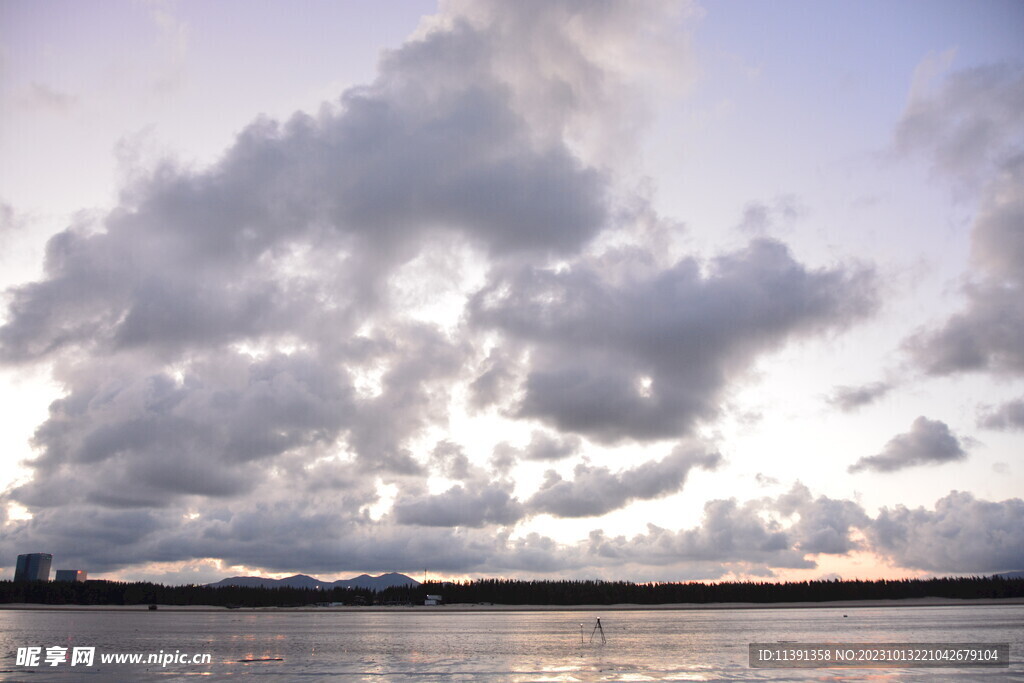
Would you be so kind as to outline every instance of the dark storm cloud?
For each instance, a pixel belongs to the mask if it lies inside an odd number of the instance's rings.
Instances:
[[[895,436],[888,442],[879,454],[863,457],[847,469],[853,473],[869,470],[880,472],[891,472],[914,466],[927,465],[936,465],[965,459],[967,455],[959,440],[945,423],[920,416],[914,422],[909,432]]]
[[[874,402],[888,394],[892,389],[892,385],[886,382],[877,382],[859,386],[835,386],[832,395],[828,398],[828,402],[845,412],[850,412]]]
[[[1024,565],[1024,501],[1018,498],[997,502],[978,500],[967,492],[954,492],[936,502],[935,510],[909,509],[901,505],[891,509],[884,508],[866,530],[872,549],[901,566],[937,572],[965,572],[990,573],[1016,569]]]
[[[875,303],[872,272],[847,268],[811,270],[794,260],[785,245],[771,240],[754,240],[746,249],[715,258],[704,271],[694,259],[685,259],[665,270],[644,268],[640,274],[614,281],[599,262],[584,259],[563,271],[529,267],[500,274],[471,302],[472,318],[478,326],[497,329],[534,346],[519,415],[541,419],[560,430],[576,432],[607,443],[627,438],[649,440],[681,436],[690,431],[697,420],[716,416],[721,394],[729,382],[742,376],[759,354],[776,348],[789,338],[847,324],[870,311]]]
[[[636,500],[648,500],[675,493],[682,489],[689,473],[695,467],[712,470],[722,461],[719,453],[707,452],[700,448],[679,446],[662,461],[651,461],[633,468],[614,473],[607,468],[580,464],[575,467],[573,480],[569,481],[550,470],[540,489],[527,503],[527,507],[534,512],[547,513],[560,517],[585,517],[602,515],[622,507]]]
[[[997,430],[1024,430],[1024,397],[1004,403],[999,406],[983,410],[978,419],[978,427]]]

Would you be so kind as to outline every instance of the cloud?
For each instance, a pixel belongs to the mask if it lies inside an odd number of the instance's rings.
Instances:
[[[540,431],[534,431],[530,442],[525,450],[524,457],[529,460],[550,461],[564,459],[577,453],[581,448],[582,440],[574,436],[559,437],[550,435]]]
[[[1024,397],[1006,402],[1000,406],[984,410],[979,416],[978,423],[979,427],[996,430],[1024,430]]]
[[[310,355],[277,355],[255,363],[234,355],[213,355],[191,366],[180,379],[163,372],[139,378],[126,368],[100,364],[77,369],[72,393],[50,405],[50,418],[36,431],[34,444],[41,454],[30,463],[35,473],[32,480],[11,492],[15,500],[33,508],[59,506],[80,500],[114,506],[160,507],[183,495],[220,497],[246,493],[263,476],[275,456],[304,449],[315,453],[331,445],[354,414],[352,390],[341,373],[328,374]]]
[[[677,446],[670,455],[660,461],[650,461],[633,468],[614,473],[607,468],[582,464],[575,466],[573,479],[569,482],[553,471],[549,471],[539,491],[525,503],[531,511],[562,517],[585,517],[602,515],[622,507],[636,500],[650,500],[680,491],[693,467],[712,470],[721,463],[721,455],[694,447]]]
[[[777,233],[780,228],[787,227],[804,214],[804,210],[797,199],[791,195],[783,195],[776,198],[771,204],[758,201],[748,202],[744,209],[742,218],[737,227],[739,231],[752,235],[762,236]]]
[[[495,462],[500,463],[502,469],[507,470],[518,460],[539,461],[557,461],[573,456],[579,452],[583,443],[579,437],[570,435],[564,437],[544,432],[536,429],[532,434],[530,442],[524,448],[515,448],[506,442],[502,442],[496,445],[494,451]]]
[[[1024,298],[1019,295],[1024,283],[1024,116],[1024,66],[1002,64],[957,72],[947,77],[940,87],[919,88],[897,132],[897,145],[901,150],[928,155],[949,178],[981,187],[982,201],[971,232],[971,273],[963,287],[966,306],[935,328],[920,330],[909,338],[905,345],[919,365],[932,376],[972,371],[1024,375]]]
[[[856,463],[847,469],[851,474],[871,469],[878,472],[891,472],[914,466],[942,464],[965,459],[967,455],[959,440],[945,423],[920,416],[913,423],[909,432],[893,437],[879,454],[860,458]]]
[[[908,340],[907,347],[929,374],[940,375],[970,371],[982,371],[1024,375],[1024,297],[1019,296],[1024,284],[1024,154],[1009,161],[988,190],[972,232],[972,264],[978,277],[963,287],[967,302],[965,309],[953,315],[938,329],[919,332]]]
[[[714,471],[722,457],[702,446],[679,446],[664,458],[612,468],[580,463],[570,479],[551,473],[538,490],[519,493],[504,477],[522,461],[554,463],[582,454],[587,443],[681,439],[720,415],[722,402],[766,355],[792,341],[835,332],[871,314],[877,304],[876,275],[858,264],[807,265],[781,241],[760,236],[801,215],[792,198],[748,205],[743,224],[754,237],[747,246],[705,260],[679,255],[678,227],[656,216],[647,198],[624,188],[618,173],[638,120],[637,75],[651,66],[689,73],[685,60],[667,58],[661,35],[674,16],[671,3],[494,2],[452,2],[399,49],[384,53],[376,80],[348,91],[313,115],[298,113],[285,122],[257,118],[209,168],[183,168],[167,162],[134,176],[109,214],[77,219],[48,242],[42,279],[12,288],[0,336],[0,363],[49,364],[63,393],[35,433],[31,479],[4,493],[0,502],[25,504],[33,518],[6,521],[0,552],[51,547],[61,559],[99,573],[145,564],[215,560],[275,573],[423,568],[449,573],[587,573],[643,564],[705,576],[814,567],[813,554],[842,555],[862,548],[855,531],[873,524],[857,503],[814,495],[800,486],[777,498],[708,501],[700,524],[675,530],[652,525],[631,537],[595,533],[579,544],[516,529],[533,516],[592,517],[681,492],[695,467]],[[462,407],[497,414],[533,431],[529,443],[496,447],[490,472],[469,448],[440,438]],[[987,223],[977,228],[977,262],[1006,282],[1018,262],[1010,244],[1013,177],[990,199]],[[444,316],[412,309],[445,292]],[[181,38],[180,24],[168,21],[169,36]]]
[[[853,551],[875,552],[898,566],[936,572],[997,572],[1021,565],[1024,501],[1014,499],[998,502],[978,500],[969,494],[952,492],[931,509],[883,508],[873,520],[855,502],[814,495],[799,483],[782,496],[744,501],[719,499],[706,502],[702,519],[694,527],[673,530],[651,525],[635,536],[611,536],[597,529],[580,543],[563,543],[534,532],[515,538],[508,528],[495,533],[493,524],[480,527],[457,524],[478,519],[479,511],[461,517],[460,505],[479,506],[488,514],[512,513],[498,487],[478,492],[461,486],[405,510],[424,515],[405,524],[376,523],[361,511],[377,498],[346,465],[334,463],[309,473],[301,462],[282,479],[262,484],[255,496],[207,505],[198,513],[184,505],[173,510],[109,509],[83,503],[40,509],[33,519],[12,521],[0,541],[0,548],[6,555],[26,546],[53,548],[62,563],[85,566],[97,574],[147,563],[194,561],[215,557],[227,565],[258,567],[267,572],[312,572],[404,570],[423,565],[440,572],[474,572],[484,576],[522,572],[526,575],[589,576],[622,568],[647,572],[656,567],[671,567],[671,575],[708,580],[731,572],[771,577],[776,570],[815,568],[817,554],[845,555]],[[313,484],[328,479],[339,486],[318,489]],[[428,526],[427,521],[447,523]]]
[[[684,259],[664,271],[652,265],[646,254],[614,253],[593,259],[583,259],[563,271],[528,266],[498,273],[471,303],[471,320],[479,327],[498,330],[532,347],[530,364],[517,416],[540,419],[559,430],[579,433],[599,441],[663,439],[688,435],[698,420],[716,417],[724,388],[748,370],[756,358],[792,338],[842,327],[874,310],[874,283],[872,271],[857,268],[809,269],[794,260],[785,244],[759,238],[740,251],[721,255],[705,267],[693,259]]]
[[[900,566],[938,572],[963,572],[990,573],[1016,569],[1024,565],[1024,501],[1018,498],[997,502],[978,500],[968,493],[954,491],[937,502],[934,511],[918,508],[912,510],[900,505],[890,509],[884,507],[866,531],[873,549],[889,558]]]
[[[809,490],[801,484],[796,484],[788,493],[771,502],[769,507],[787,516],[798,515],[798,519],[789,529],[796,542],[796,548],[806,553],[844,555],[862,547],[852,539],[851,531],[855,528],[863,528],[869,520],[861,506],[853,501],[832,499],[822,496],[814,498]]]
[[[930,157],[936,169],[963,182],[984,183],[992,167],[1000,165],[1007,154],[1012,155],[1024,142],[1024,68],[1010,63],[990,64],[945,74],[952,56],[948,54],[924,63],[918,71],[907,107],[896,129],[894,143],[896,150],[905,154],[922,154]]]
[[[885,396],[893,388],[891,384],[886,382],[876,382],[859,386],[836,386],[828,400],[830,404],[845,412],[850,412],[872,403]]]
[[[439,527],[481,527],[489,525],[512,525],[524,516],[523,506],[511,496],[508,485],[493,484],[480,488],[476,487],[471,491],[459,484],[441,494],[400,501],[394,507],[395,520],[400,524]]]
[[[665,63],[685,72],[684,60],[665,60],[675,3],[562,3],[450,2],[403,46],[383,54],[375,81],[349,89],[314,115],[298,112],[285,122],[258,118],[207,168],[185,168],[166,161],[134,174],[107,214],[83,214],[48,241],[42,278],[9,289],[0,337],[0,364],[48,364],[63,394],[35,432],[31,479],[4,493],[4,501],[28,506],[34,518],[5,527],[10,549],[41,544],[99,571],[134,564],[215,558],[274,571],[422,566],[467,571],[497,557],[524,567],[516,549],[535,553],[538,567],[557,556],[544,538],[496,540],[494,526],[513,524],[523,516],[522,504],[454,444],[443,443],[424,453],[422,437],[445,429],[462,388],[471,382],[468,407],[501,406],[517,379],[526,351],[515,339],[482,333],[461,319],[466,299],[491,270],[574,258],[619,219],[610,138],[629,144],[638,107],[637,66]],[[572,435],[538,435],[521,454],[528,459],[552,460],[578,452],[581,441]],[[186,43],[182,23],[156,13],[173,57]],[[444,292],[445,318],[414,308]],[[380,485],[398,489],[392,512],[378,510]],[[425,494],[432,475],[458,482],[436,496]],[[116,539],[85,548],[81,538]],[[2,206],[5,233],[11,211]]]
[[[7,362],[32,361],[77,348],[104,353],[141,346],[161,346],[175,354],[200,344],[225,343],[308,328],[326,317],[338,325],[377,306],[386,277],[421,251],[426,242],[453,234],[494,255],[570,253],[579,248],[607,225],[608,207],[606,171],[584,164],[559,136],[535,136],[533,108],[547,105],[520,92],[522,74],[508,60],[545,47],[521,25],[516,34],[503,25],[456,17],[447,30],[434,30],[386,55],[373,85],[347,90],[337,107],[324,107],[316,117],[300,113],[284,124],[261,118],[244,130],[218,163],[198,172],[165,164],[124,193],[123,204],[96,225],[73,225],[49,241],[45,280],[13,289],[9,318],[0,331],[0,357]],[[582,50],[573,57],[579,69],[597,69]],[[570,118],[581,104],[573,98],[558,109]],[[605,9],[577,10],[584,24]],[[516,12],[492,8],[502,21]],[[553,41],[562,29],[552,26],[547,31]],[[577,94],[584,98],[589,90],[583,82]]]
[[[121,504],[163,505],[178,495],[245,496],[274,460],[300,449],[353,451],[364,469],[408,475],[424,471],[405,443],[421,428],[446,421],[447,391],[474,351],[468,339],[451,339],[429,324],[411,324],[393,304],[392,282],[413,258],[434,248],[467,245],[474,257],[501,258],[575,251],[607,224],[606,173],[585,164],[556,136],[537,136],[531,126],[542,101],[525,96],[512,56],[545,47],[524,31],[486,20],[475,7],[473,20],[460,16],[387,54],[375,83],[346,91],[338,105],[313,116],[297,114],[285,124],[259,119],[243,131],[217,164],[199,171],[163,164],[124,191],[122,204],[95,223],[75,223],[48,241],[44,279],[11,289],[7,318],[0,330],[0,359],[9,364],[55,361],[57,379],[68,392],[36,435],[41,454],[33,480],[15,495],[37,505],[72,479],[80,482],[72,496]],[[369,371],[379,377],[379,394],[362,396],[353,381]],[[598,69],[582,50],[560,68]],[[153,391],[166,393],[157,409],[148,402]],[[512,11],[494,7],[502,22],[513,21]],[[268,379],[260,377],[273,365],[288,366]],[[567,101],[559,110],[571,117],[575,104]],[[555,41],[561,24],[548,27]]]
[[[777,522],[767,521],[760,516],[761,503],[751,502],[741,505],[735,499],[707,501],[699,526],[689,529],[673,531],[649,524],[646,533],[627,538],[623,536],[609,538],[601,531],[591,532],[590,549],[592,555],[622,561],[631,561],[649,565],[665,565],[685,562],[703,564],[706,572],[718,564],[717,571],[723,573],[728,570],[722,565],[747,563],[778,568],[809,568],[816,565],[805,558],[803,553],[793,548],[793,540],[786,529]]]

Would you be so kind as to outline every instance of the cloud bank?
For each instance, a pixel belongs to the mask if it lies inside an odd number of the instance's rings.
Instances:
[[[870,265],[841,262],[820,266],[801,261],[788,243],[764,235],[801,212],[790,200],[748,206],[743,220],[749,243],[708,256],[683,251],[677,225],[663,219],[625,181],[616,160],[628,154],[638,118],[637,75],[667,62],[683,73],[692,67],[661,33],[680,16],[675,3],[495,2],[450,2],[402,46],[383,55],[375,81],[346,91],[314,115],[300,112],[283,122],[258,117],[209,168],[185,168],[166,161],[130,182],[107,214],[78,219],[48,240],[42,278],[10,288],[0,336],[0,361],[5,367],[48,366],[63,392],[34,433],[30,477],[4,493],[0,503],[24,506],[32,517],[6,520],[0,548],[7,556],[42,547],[96,574],[151,563],[220,562],[274,572],[409,571],[584,574],[633,567],[684,567],[694,579],[817,567],[818,556],[873,550],[907,567],[959,571],[1010,568],[1024,546],[1008,522],[1020,518],[1020,500],[989,503],[952,493],[933,510],[886,510],[873,519],[855,502],[814,495],[801,485],[776,498],[708,500],[698,524],[614,537],[600,528],[600,517],[635,503],[688,495],[694,468],[711,477],[724,460],[703,431],[722,416],[725,399],[755,373],[758,361],[794,342],[837,333],[871,316],[879,305],[878,277]],[[1019,253],[1019,163],[1000,158],[1005,175],[992,189],[975,230],[975,259],[986,275],[968,289],[965,312],[909,342],[917,360],[933,374],[976,368],[1020,372]],[[944,423],[919,418],[912,429],[852,468],[884,471],[963,458],[963,449]],[[923,100],[909,114],[902,145],[915,150],[939,131],[941,163],[978,163],[954,153],[963,131],[938,127],[936,107]],[[501,438],[483,454],[442,434],[466,414],[512,420],[530,441]],[[594,519],[594,531],[575,544],[524,527],[538,519]],[[625,451],[613,466],[590,456],[607,445],[675,449],[659,460]],[[948,518],[973,545],[969,554],[933,546]],[[878,385],[836,398],[844,409],[868,403],[886,390]],[[1000,140],[1013,112],[1004,106],[984,139]],[[531,487],[513,475],[532,466],[550,470]],[[974,75],[1000,91],[1011,75]],[[1003,531],[981,539],[976,531],[986,523]]]

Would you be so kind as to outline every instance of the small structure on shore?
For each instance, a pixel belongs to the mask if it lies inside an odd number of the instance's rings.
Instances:
[[[435,606],[443,604],[443,596],[439,595],[435,595],[427,594],[424,603],[425,606]]]

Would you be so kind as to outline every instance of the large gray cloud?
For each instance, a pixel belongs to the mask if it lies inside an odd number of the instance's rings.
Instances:
[[[375,286],[392,266],[410,258],[424,233],[452,227],[496,250],[563,250],[576,247],[602,227],[604,215],[603,189],[595,171],[583,169],[563,147],[537,151],[516,138],[525,134],[500,96],[468,90],[443,95],[444,102],[418,106],[382,88],[348,94],[339,113],[316,120],[301,116],[283,127],[264,122],[250,127],[215,168],[196,174],[167,170],[150,178],[128,205],[110,214],[97,234],[71,228],[52,238],[47,250],[47,280],[14,289],[8,322],[0,329],[0,350],[7,361],[33,360],[73,345],[104,352],[147,345],[179,351],[197,344],[223,343],[310,326],[323,317],[344,326],[344,313],[377,302]],[[301,247],[313,247],[317,253],[295,255]],[[310,307],[310,299],[331,305]],[[297,276],[296,266],[312,270]],[[326,252],[335,258],[318,260]]]
[[[937,329],[922,331],[910,339],[907,345],[928,373],[940,375],[966,371],[986,371],[1024,375],[1024,297],[1020,296],[1024,281],[1024,153],[1008,162],[989,190],[972,232],[972,262],[977,276],[963,288],[967,307],[952,316]]]
[[[844,554],[861,547],[852,537],[853,528],[863,528],[869,519],[860,505],[852,501],[831,499],[825,496],[814,497],[805,485],[797,484],[786,494],[771,502],[769,507],[787,516],[797,515],[797,520],[790,528],[796,542],[796,547],[805,553]]]
[[[703,567],[704,578],[714,578],[733,568],[748,572],[770,574],[772,568],[814,568],[816,564],[809,554],[843,555],[863,547],[854,540],[853,532],[866,526],[871,521],[859,505],[851,501],[837,500],[822,496],[815,498],[805,486],[797,484],[787,493],[775,498],[756,499],[741,503],[734,499],[712,500],[705,504],[703,517],[697,527],[673,531],[648,524],[648,532],[629,539],[623,536],[611,538],[598,531],[591,533],[589,552],[603,558],[635,561],[642,564],[659,565],[687,562]]]
[[[411,496],[397,502],[394,507],[395,520],[400,524],[442,527],[500,525],[510,525],[528,516],[545,513],[561,517],[586,517],[602,515],[621,508],[636,500],[648,500],[680,492],[692,468],[715,469],[721,462],[721,455],[696,446],[677,446],[670,455],[660,461],[651,461],[618,472],[581,463],[575,467],[573,480],[566,480],[552,470],[548,471],[544,482],[528,501],[522,503],[511,495],[512,485],[505,481],[489,481],[485,471],[471,466],[462,451],[451,444],[442,444],[434,453],[444,461],[443,473],[448,477],[465,481],[440,494]],[[561,444],[536,432],[526,453],[539,448],[545,451]],[[499,444],[499,456],[510,447]],[[497,468],[500,473],[508,470],[506,466]]]
[[[261,441],[248,447],[274,456],[311,439],[333,439],[344,429],[351,445],[366,462],[408,473],[416,469],[401,441],[442,411],[445,397],[430,381],[459,370],[469,349],[420,326],[399,325],[387,318],[387,276],[443,233],[458,235],[494,255],[572,251],[605,226],[606,205],[604,172],[584,165],[557,136],[536,137],[528,107],[543,104],[522,98],[517,72],[507,70],[511,40],[519,51],[531,40],[477,14],[428,33],[386,56],[375,84],[346,92],[338,106],[324,109],[317,117],[299,114],[285,124],[261,119],[245,130],[219,163],[199,172],[166,164],[124,191],[122,204],[97,224],[73,225],[49,240],[45,279],[10,290],[7,320],[0,330],[0,358],[9,363],[48,359],[87,359],[58,367],[58,378],[70,392],[37,437],[49,472],[57,472],[55,459],[77,457],[51,443],[73,418],[75,437],[89,437],[92,448],[119,448],[125,490],[157,495],[146,486],[136,488],[137,458],[167,460],[156,453],[180,452],[189,438],[195,458],[236,463],[239,438]],[[216,368],[225,365],[245,374],[236,346],[305,348],[305,363],[320,363],[320,387],[335,398],[311,407],[305,424],[281,429],[242,401],[229,401]],[[211,412],[229,426],[253,422],[252,435],[207,434],[195,421],[175,423],[180,405],[158,420],[145,405],[121,403],[117,417],[89,409],[67,418],[61,406],[88,401],[113,371],[120,383],[141,386],[152,377],[167,381],[167,366],[182,366],[192,383],[175,390],[183,397],[203,387],[221,401]],[[363,366],[387,366],[382,393],[372,400],[354,401],[347,372]],[[252,472],[204,476],[192,477],[210,493],[243,491]],[[189,483],[169,480],[168,489],[191,491]],[[368,336],[358,332],[368,321],[379,331]],[[178,398],[182,407],[203,400]],[[491,8],[506,21],[510,12]],[[273,397],[261,404],[270,412]]]
[[[687,257],[667,265],[655,248],[598,249],[594,240],[644,212],[615,205],[621,192],[600,140],[629,138],[633,100],[618,71],[632,62],[631,44],[653,45],[667,8],[660,3],[491,2],[454,3],[401,48],[385,55],[374,83],[349,90],[314,116],[298,113],[286,122],[258,119],[207,169],[163,163],[127,186],[109,214],[73,224],[48,241],[43,278],[11,289],[0,335],[0,363],[50,363],[63,393],[35,434],[31,478],[0,498],[28,507],[33,518],[6,522],[0,548],[7,555],[38,547],[97,573],[144,563],[214,559],[274,571],[326,572],[422,568],[451,572],[580,571],[642,561],[657,565],[696,561],[710,577],[744,562],[754,571],[813,566],[806,553],[849,551],[857,506],[795,493],[785,503],[712,501],[700,526],[679,531],[653,529],[635,539],[568,545],[539,534],[514,535],[514,524],[532,514],[595,515],[680,491],[693,467],[713,469],[720,458],[704,450],[678,450],[664,459],[618,469],[581,465],[572,480],[550,479],[540,490],[515,498],[510,483],[474,464],[460,446],[445,442],[425,451],[420,437],[447,426],[456,385],[469,384],[468,406],[548,425],[514,458],[547,462],[579,455],[584,442],[572,432],[600,440],[678,438],[718,413],[720,400],[760,356],[795,338],[840,328],[873,309],[875,284],[870,270],[846,265],[815,269],[798,262],[783,243],[764,239],[706,262]],[[416,317],[402,306],[399,283],[422,256],[437,253],[466,255],[487,282],[453,328]],[[431,294],[451,273],[420,274],[408,287]],[[456,481],[436,496],[426,492],[431,475]],[[381,509],[380,484],[398,491],[393,507]]]
[[[967,492],[952,492],[937,502],[934,510],[910,509],[900,505],[891,509],[883,508],[866,530],[872,549],[900,565],[938,572],[966,572],[989,573],[1016,569],[1024,565],[1024,500],[1017,498],[996,502],[979,500]]]
[[[403,500],[394,505],[395,520],[400,524],[441,527],[456,527],[460,526],[479,527],[490,525],[512,525],[524,516],[523,505],[511,496],[508,485],[491,485],[469,489],[460,484],[441,494]]]
[[[855,268],[809,269],[794,260],[788,249],[779,242],[759,239],[740,251],[719,256],[704,269],[695,259],[684,259],[666,270],[638,267],[639,272],[617,280],[601,260],[583,260],[563,271],[531,267],[512,270],[495,278],[472,302],[472,316],[478,326],[497,329],[534,346],[523,399],[517,410],[518,416],[539,418],[562,430],[576,432],[601,441],[662,439],[687,434],[698,419],[715,417],[723,389],[748,369],[758,356],[795,336],[844,325],[870,311],[874,304],[872,272]]]
[[[108,509],[79,505],[40,509],[34,519],[12,522],[0,542],[5,555],[29,544],[55,549],[60,561],[99,573],[150,561],[175,561],[216,557],[225,562],[281,572],[335,573],[340,570],[407,570],[427,566],[431,571],[472,572],[485,576],[499,574],[589,576],[628,567],[630,571],[666,567],[675,576],[709,580],[733,572],[770,576],[779,569],[814,569],[817,554],[845,555],[857,549],[878,553],[900,567],[937,572],[996,572],[1022,566],[1024,500],[992,502],[954,491],[930,509],[885,508],[872,520],[855,502],[815,496],[800,484],[779,497],[740,502],[734,499],[709,501],[697,526],[675,530],[652,526],[636,536],[610,536],[597,529],[582,543],[563,544],[536,532],[514,538],[509,528],[497,534],[492,528],[380,524],[366,515],[365,506],[376,500],[349,465],[326,463],[289,481],[306,493],[299,498],[267,482],[252,499],[226,500],[195,513],[182,506],[177,514],[140,509]],[[856,541],[858,530],[865,535],[865,542]]]
[[[582,464],[575,466],[573,479],[569,482],[553,471],[549,471],[539,491],[526,503],[531,510],[563,517],[584,517],[601,515],[620,508],[632,501],[653,499],[678,492],[683,486],[692,468],[715,469],[721,462],[720,454],[689,446],[678,446],[671,454],[660,461],[653,461],[619,472],[614,473],[607,468]]]
[[[308,555],[320,568],[352,556],[420,566],[402,551],[428,538],[451,547],[449,531],[416,536],[402,522],[470,526],[513,523],[521,513],[505,482],[495,482],[451,448],[418,453],[416,436],[447,425],[454,384],[481,362],[482,346],[468,329],[450,330],[407,309],[401,289],[432,292],[451,279],[451,272],[416,272],[414,265],[436,253],[464,255],[475,267],[573,257],[612,222],[611,174],[594,142],[628,121],[624,63],[649,48],[671,8],[665,5],[487,2],[449,5],[400,48],[384,54],[372,84],[350,89],[315,115],[298,113],[285,122],[257,118],[209,168],[186,168],[167,162],[134,175],[111,212],[86,216],[48,240],[43,278],[9,289],[0,338],[0,363],[49,363],[64,394],[35,433],[31,479],[5,494],[4,501],[26,505],[35,516],[8,529],[11,543],[52,545],[59,553],[116,522],[120,547],[75,553],[94,568],[209,557],[271,568],[292,564],[309,549],[304,538],[321,537],[327,546]],[[436,567],[470,567],[502,548],[475,539],[460,552],[425,554]],[[399,497],[392,515],[370,517],[380,483],[396,486]],[[426,497],[425,481],[434,473],[461,480],[446,496]],[[496,363],[516,350],[499,339],[494,347]],[[553,440],[530,451],[553,458],[559,445]]]
[[[963,288],[966,305],[935,328],[919,331],[906,342],[916,361],[930,374],[941,375],[970,371],[984,371],[1019,375],[1024,373],[1024,305],[1020,292],[1024,284],[1024,75],[1024,66],[1004,64],[954,73],[944,81],[941,88],[913,98],[897,133],[897,145],[903,149],[928,155],[950,178],[982,187],[982,202],[971,233],[971,274]]]
[[[967,454],[960,441],[945,423],[919,416],[912,425],[910,431],[893,437],[878,454],[861,458],[847,469],[852,473],[870,470],[881,472],[891,472],[914,466],[942,464],[965,459]]]
[[[41,454],[31,462],[36,477],[12,492],[14,499],[33,508],[65,505],[70,502],[88,501],[115,506],[162,506],[178,495],[226,496],[247,492],[266,472],[269,460],[283,452],[331,446],[354,412],[352,390],[342,373],[327,374],[315,358],[303,354],[271,356],[259,362],[220,354],[193,364],[180,379],[163,373],[140,377],[130,368],[107,363],[75,375],[73,392],[50,405],[50,417],[37,431],[33,441]]]

